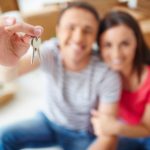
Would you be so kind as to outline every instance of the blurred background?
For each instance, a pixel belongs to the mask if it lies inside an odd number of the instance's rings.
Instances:
[[[23,119],[31,117],[35,114],[42,104],[42,99],[44,99],[44,79],[42,78],[43,74],[38,70],[31,73],[13,81],[6,81],[5,70],[10,68],[0,66],[0,125],[7,125],[14,122],[19,121]],[[0,16],[12,16],[16,17],[18,21],[25,21],[31,24],[36,25],[42,25],[44,28],[44,32],[41,38],[43,41],[55,36],[55,31],[56,21],[60,10],[69,3],[73,2],[78,0],[4,0],[0,0]],[[101,17],[107,12],[113,9],[116,10],[121,10],[127,12],[133,16],[139,23],[141,27],[145,40],[150,47],[150,0],[79,0],[84,1],[89,3],[93,5],[98,11]],[[32,46],[29,51],[30,53],[32,50]]]

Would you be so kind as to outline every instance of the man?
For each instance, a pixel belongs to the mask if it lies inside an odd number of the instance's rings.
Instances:
[[[99,18],[97,12],[88,4],[77,2],[69,5],[61,12],[56,29],[57,39],[53,39],[46,42],[41,46],[41,62],[35,60],[33,65],[30,65],[30,57],[25,58],[19,62],[21,51],[17,52],[17,59],[15,59],[14,64],[18,64],[18,76],[28,72],[36,68],[40,65],[45,73],[45,77],[47,81],[46,94],[47,92],[46,107],[36,117],[32,119],[7,128],[2,132],[0,143],[1,150],[10,150],[30,147],[42,147],[58,145],[65,150],[86,150],[95,138],[95,136],[92,131],[90,120],[91,114],[90,115],[92,109],[98,106],[102,118],[115,117],[116,113],[117,101],[119,99],[120,91],[120,81],[117,74],[109,70],[104,64],[99,61],[98,57],[92,55],[92,46],[95,41],[99,24]],[[112,138],[102,133],[101,141],[101,148],[104,150],[108,149],[107,144]]]

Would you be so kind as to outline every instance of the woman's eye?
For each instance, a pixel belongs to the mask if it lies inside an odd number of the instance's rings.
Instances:
[[[129,46],[131,44],[129,42],[125,41],[123,43],[122,41],[122,46]]]

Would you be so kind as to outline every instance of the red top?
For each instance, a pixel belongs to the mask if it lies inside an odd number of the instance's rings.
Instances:
[[[147,76],[144,82],[136,91],[132,92],[131,92],[124,90],[123,91],[120,103],[119,112],[119,116],[126,122],[133,125],[137,124],[141,121],[145,108],[147,104],[150,104],[150,65],[148,68],[147,66],[148,72]]]

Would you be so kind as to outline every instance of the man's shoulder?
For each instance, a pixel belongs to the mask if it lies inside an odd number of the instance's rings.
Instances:
[[[57,45],[58,43],[58,39],[56,37],[52,37],[54,38],[51,38],[43,42],[44,45],[50,43],[48,44]]]
[[[99,72],[101,70],[109,70],[109,68],[106,63],[103,62],[99,57],[100,56],[94,55],[92,57],[92,64],[96,71],[97,72]]]
[[[106,77],[111,78],[119,78],[119,74],[111,69],[110,68],[107,64],[102,61],[98,56],[96,56],[92,57],[93,61],[92,59],[92,63],[94,70],[94,76],[95,78],[99,78],[99,80],[106,78]]]
[[[42,43],[40,48],[41,58],[41,66],[44,65],[42,66],[47,66],[47,68],[51,68],[49,67],[50,63],[52,67],[52,63],[53,65],[57,65],[60,58],[59,55],[59,51],[60,51],[59,49],[58,42],[57,38],[53,38],[51,39],[46,41]]]
[[[51,38],[51,39],[44,41],[41,46],[41,49],[44,50],[50,51],[57,52],[59,51],[58,40],[57,38]]]

